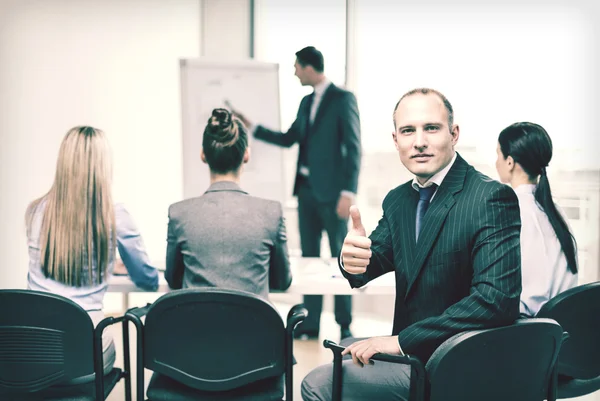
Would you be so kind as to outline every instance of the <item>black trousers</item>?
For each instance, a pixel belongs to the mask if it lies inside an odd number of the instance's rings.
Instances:
[[[343,242],[348,230],[348,221],[339,217],[336,210],[337,206],[337,200],[332,203],[321,203],[316,200],[307,179],[299,179],[298,194],[298,211],[301,248],[303,257],[320,257],[322,233],[326,232],[329,240],[331,255],[336,258],[340,253]],[[319,295],[304,295],[304,304],[308,311],[308,318],[298,326],[297,331],[301,333],[306,332],[318,332],[320,327],[320,320],[323,296]],[[351,321],[352,296],[346,295],[335,295],[334,308],[336,322],[342,327],[350,325]]]

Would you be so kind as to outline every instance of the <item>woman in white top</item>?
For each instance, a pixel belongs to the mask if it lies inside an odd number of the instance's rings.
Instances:
[[[121,204],[114,205],[111,194],[112,168],[109,145],[105,133],[95,128],[82,126],[71,129],[64,138],[59,151],[54,182],[49,192],[29,205],[26,216],[29,256],[28,288],[32,290],[50,292],[70,299],[87,311],[96,326],[103,318],[103,299],[108,287],[107,282],[113,271],[117,247],[126,268],[134,283],[143,290],[156,291],[158,286],[158,272],[150,263],[138,230],[131,217]],[[115,359],[114,343],[106,330],[103,339],[104,368],[105,374],[111,370]],[[84,381],[93,379],[93,377],[82,377],[75,381]]]
[[[553,201],[546,169],[552,157],[552,141],[544,128],[537,124],[526,122],[520,122],[505,128],[500,134],[498,139],[496,167],[502,182],[510,184],[518,196],[521,217],[522,291],[520,306],[521,315],[534,316],[547,301],[562,292],[577,285],[577,261],[576,242],[561,210]]]

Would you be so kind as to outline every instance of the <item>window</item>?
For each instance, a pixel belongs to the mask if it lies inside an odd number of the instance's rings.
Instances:
[[[278,63],[280,67],[281,129],[285,132],[295,119],[302,97],[311,92],[312,88],[301,86],[294,72],[295,52],[307,46],[314,46],[323,53],[325,62],[325,73],[330,80],[337,85],[343,86],[345,81],[346,57],[346,0],[321,1],[311,0],[301,2],[286,0],[263,0],[256,2],[256,58],[262,61]],[[297,146],[285,151],[286,192],[289,196],[286,211],[287,226],[290,249],[295,255],[300,250],[295,199],[292,195],[296,170]]]
[[[381,202],[389,190],[411,178],[400,162],[391,140],[393,107],[402,94],[413,88],[426,86],[438,89],[448,97],[455,109],[455,121],[462,127],[457,149],[468,162],[493,178],[497,178],[494,165],[497,136],[503,128],[517,121],[531,121],[543,125],[553,139],[554,155],[548,170],[556,201],[569,209],[570,222],[579,245],[582,282],[597,278],[598,271],[585,271],[587,267],[598,266],[599,218],[596,211],[600,209],[599,194],[600,185],[599,164],[594,153],[589,151],[589,128],[594,126],[590,120],[592,92],[585,79],[592,76],[589,57],[591,44],[586,22],[574,9],[549,5],[542,8],[503,4],[479,6],[475,3],[459,5],[434,5],[417,2],[394,2],[379,0],[355,0],[354,33],[354,57],[350,62],[356,77],[356,90],[361,116],[364,155],[359,188],[359,204],[366,227],[374,228],[381,214]]]

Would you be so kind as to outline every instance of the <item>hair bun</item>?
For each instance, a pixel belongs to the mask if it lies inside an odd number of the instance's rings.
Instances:
[[[231,113],[227,110],[222,108],[218,108],[213,110],[212,115],[209,121],[209,124],[214,127],[218,127],[223,129],[229,127],[232,122],[232,118]]]
[[[214,141],[224,146],[230,146],[237,139],[238,131],[233,116],[228,110],[222,108],[218,108],[213,110],[206,129],[206,133],[212,137]]]

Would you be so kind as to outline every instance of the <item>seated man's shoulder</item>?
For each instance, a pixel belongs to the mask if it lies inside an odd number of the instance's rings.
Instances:
[[[383,206],[386,207],[391,206],[405,195],[407,192],[414,191],[412,187],[412,180],[404,183],[389,191],[385,197],[383,201]]]
[[[511,187],[500,182],[486,175],[479,171],[474,168],[470,168],[467,174],[466,186],[471,187],[477,188],[481,190],[483,194],[495,193],[499,191],[503,191],[514,192]]]
[[[482,206],[488,201],[499,201],[505,204],[513,204],[518,205],[518,199],[516,194],[511,187],[491,178],[484,174],[474,169],[471,169],[467,176],[463,193],[470,203],[473,199],[477,199],[480,201],[473,203]]]

